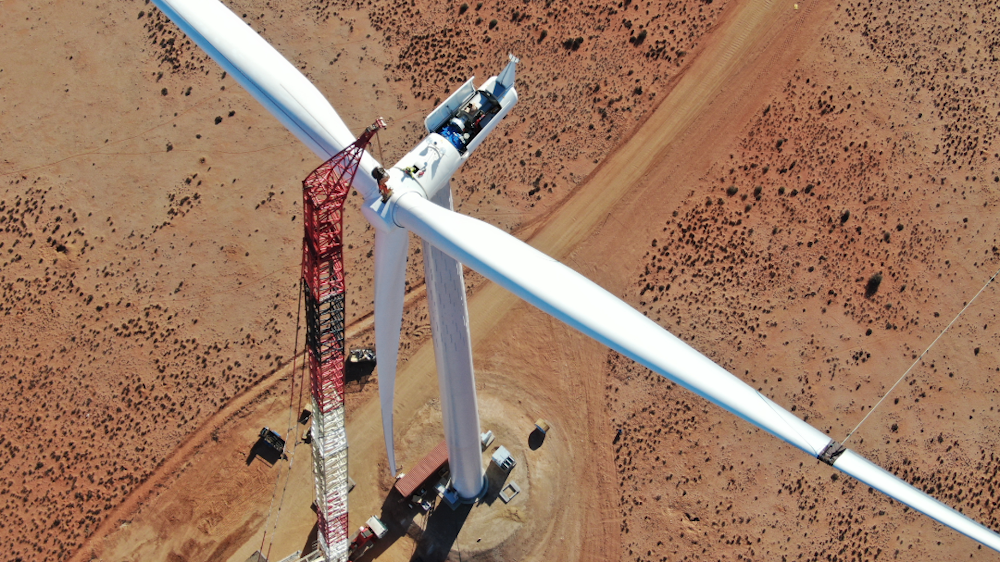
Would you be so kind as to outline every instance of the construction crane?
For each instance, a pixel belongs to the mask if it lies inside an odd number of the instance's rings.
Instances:
[[[365,149],[378,130],[387,128],[380,117],[353,143],[313,171],[303,182],[303,205],[304,231],[302,265],[302,281],[306,307],[306,344],[313,413],[311,439],[318,521],[318,543],[326,560],[346,560],[348,556],[348,500],[347,441],[344,410],[345,354],[344,332],[346,288],[343,263],[343,208]]]

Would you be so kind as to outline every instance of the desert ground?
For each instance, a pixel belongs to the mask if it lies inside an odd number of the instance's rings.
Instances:
[[[517,53],[520,103],[452,181],[457,209],[504,229],[598,282],[765,394],[838,440],[844,439],[918,358],[908,375],[849,438],[848,446],[995,530],[998,469],[998,294],[990,279],[1000,267],[996,206],[1000,201],[997,3],[654,0],[587,5],[558,2],[227,2],[317,85],[355,132],[381,115],[390,123],[373,155],[391,164],[423,135],[423,116],[469,76],[486,79]],[[311,545],[311,461],[294,416],[304,405],[298,301],[301,180],[320,162],[146,1],[35,4],[15,0],[0,4],[0,388],[0,547],[3,560],[244,560],[261,548],[274,560]],[[474,517],[455,528],[445,509],[408,515],[391,497],[377,404],[378,376],[348,393],[352,527],[381,512],[393,531],[366,560],[995,560],[997,554],[893,502],[557,322],[466,269],[481,415],[520,462],[512,475],[526,490],[486,524]],[[397,458],[405,471],[442,439],[419,240],[412,239],[396,410]],[[372,345],[372,235],[352,196],[346,216],[350,348]],[[290,432],[291,460],[270,464],[248,456],[262,424]],[[527,443],[532,420],[544,416],[555,428],[537,450]]]

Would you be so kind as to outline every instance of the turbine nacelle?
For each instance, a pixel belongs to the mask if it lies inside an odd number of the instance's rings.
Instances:
[[[401,195],[413,192],[429,200],[448,185],[452,176],[505,117],[518,101],[518,95],[514,86],[517,58],[509,54],[510,62],[499,75],[489,78],[477,90],[472,77],[455,91],[425,118],[425,126],[429,134],[389,170],[377,169],[385,177],[380,192],[368,192],[362,209],[364,216],[377,228],[387,231],[400,227],[392,218],[392,210]]]

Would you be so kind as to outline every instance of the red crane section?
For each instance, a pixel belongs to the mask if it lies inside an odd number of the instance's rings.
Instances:
[[[344,387],[345,351],[344,340],[346,288],[343,263],[343,207],[366,147],[377,130],[387,127],[381,117],[353,143],[313,171],[303,182],[304,207],[303,212],[305,234],[303,243],[302,274],[305,295],[307,332],[306,341],[313,408],[312,440],[318,526],[318,542],[327,562],[348,560],[348,518],[347,501],[348,487],[346,430],[344,424]]]

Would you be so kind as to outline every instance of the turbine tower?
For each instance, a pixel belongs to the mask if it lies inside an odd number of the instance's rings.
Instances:
[[[428,116],[424,122],[429,135],[388,172],[385,184],[391,186],[391,194],[371,200],[361,211],[376,228],[375,253],[375,313],[376,347],[379,351],[379,386],[384,433],[390,469],[395,477],[397,471],[393,440],[393,394],[402,316],[408,236],[405,229],[387,219],[393,206],[404,194],[413,193],[441,208],[453,213],[450,177],[519,100],[514,84],[518,59],[509,54],[509,62],[499,76],[492,77],[477,89],[471,78]],[[486,486],[483,464],[468,314],[462,263],[424,238],[423,244],[425,276],[446,443],[448,450],[451,486],[460,501],[471,501],[481,495]]]
[[[467,310],[460,263],[466,265],[535,306],[611,348],[822,461],[947,526],[1000,552],[1000,536],[853,452],[766,397],[604,289],[559,262],[493,226],[451,210],[450,178],[517,102],[514,80],[517,61],[513,56],[503,72],[477,88],[470,79],[425,119],[429,135],[387,172],[368,153],[361,153],[354,185],[364,198],[363,213],[375,228],[375,297],[376,340],[379,353],[379,384],[385,439],[391,468],[395,472],[392,432],[392,402],[402,310],[408,231],[420,236],[428,253],[425,267],[446,431],[455,490],[465,499],[477,496],[483,485]],[[328,101],[300,72],[218,0],[153,0],[155,4],[324,161],[355,143],[355,139]]]

